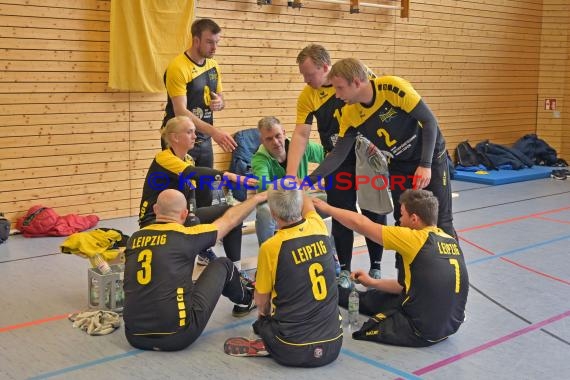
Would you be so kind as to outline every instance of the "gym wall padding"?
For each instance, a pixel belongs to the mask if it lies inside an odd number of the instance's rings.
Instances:
[[[517,182],[546,178],[550,177],[553,168],[549,167],[533,166],[534,167],[517,170],[493,170],[473,172],[461,171],[457,170],[453,178],[455,180],[477,183],[491,185],[499,185]]]

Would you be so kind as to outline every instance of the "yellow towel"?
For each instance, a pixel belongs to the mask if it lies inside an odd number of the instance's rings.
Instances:
[[[131,91],[152,92],[165,92],[163,77],[164,72],[170,60],[188,48],[191,43],[190,27],[194,17],[195,2],[191,0],[112,0],[111,8],[109,87],[115,89]]]
[[[60,246],[61,253],[80,255],[79,256],[91,258],[99,254],[107,261],[115,259],[119,253],[119,249],[111,249],[117,242],[121,241],[122,235],[117,231],[112,229],[105,231],[98,229],[90,231],[71,234]]]

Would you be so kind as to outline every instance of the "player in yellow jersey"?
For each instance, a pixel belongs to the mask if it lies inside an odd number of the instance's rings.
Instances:
[[[391,180],[390,187],[394,205],[394,218],[397,222],[400,218],[399,197],[405,189],[424,189],[432,191],[439,203],[437,226],[452,236],[456,236],[453,224],[451,190],[445,143],[435,115],[408,81],[395,76],[386,76],[370,79],[365,65],[356,59],[348,58],[335,63],[327,75],[336,92],[336,97],[345,102],[339,124],[339,140],[333,151],[312,175],[325,175],[335,170],[350,153],[356,134],[360,133],[389,156],[388,168]]]
[[[345,102],[335,96],[335,89],[326,77],[332,65],[329,53],[322,45],[312,44],[306,47],[298,54],[297,61],[301,73],[306,84],[298,98],[296,124],[289,149],[286,174],[290,176],[297,176],[301,161],[307,147],[312,126],[316,124],[322,146],[327,154],[333,150],[337,141],[339,130],[340,111]],[[356,158],[353,141],[350,149],[336,168],[326,174],[326,185],[327,201],[334,206],[349,210],[356,211],[357,194],[354,182],[355,174]],[[345,227],[333,218],[331,231],[342,271],[339,281],[347,280],[350,270],[354,237],[353,231]],[[376,278],[380,278],[381,274],[380,269],[383,247],[368,239],[366,240],[370,261],[370,274]],[[380,215],[362,208],[363,214],[381,224],[386,224],[386,215]],[[336,179],[342,175],[344,179],[342,184]],[[375,76],[369,69],[367,75]],[[348,180],[350,186],[346,186]]]
[[[465,319],[465,308],[468,292],[469,280],[463,254],[456,240],[436,226],[438,210],[438,199],[430,192],[425,190],[406,190],[400,197],[401,210],[400,226],[385,226],[375,223],[363,216],[353,212],[333,207],[318,199],[312,199],[318,209],[331,215],[350,228],[372,239],[386,248],[397,251],[402,260],[402,274],[399,279],[371,279],[364,270],[353,271],[352,277],[371,290],[359,292],[360,304],[360,312],[372,317],[359,330],[353,333],[353,339],[368,340],[388,344],[405,346],[420,347],[432,345],[455,333]],[[350,290],[339,287],[340,294],[339,299],[341,306],[346,307]]]
[[[242,222],[253,209],[266,198],[264,194],[257,194],[241,204],[228,209],[222,216],[211,223],[187,227],[183,225],[189,213],[185,196],[179,190],[167,189],[162,191],[153,207],[156,217],[154,223],[135,232],[128,241],[125,253],[125,272],[124,281],[125,301],[123,315],[127,340],[134,347],[146,350],[174,351],[184,349],[195,341],[203,331],[221,295],[227,296],[234,303],[233,316],[246,316],[253,308],[253,289],[246,285],[234,264],[227,258],[217,258],[206,267],[194,286],[192,276],[196,255],[202,250],[213,245]]]
[[[336,284],[333,256],[326,226],[309,199],[301,190],[291,188],[289,184],[278,182],[276,189],[271,186],[267,189],[269,206],[279,229],[276,234],[261,245],[259,253],[255,293],[255,301],[258,308],[259,318],[254,324],[254,330],[262,339],[253,341],[242,338],[231,338],[226,341],[225,348],[226,353],[237,356],[260,356],[260,352],[265,354],[269,353],[278,363],[289,366],[308,367],[320,367],[333,361],[338,357],[342,343],[342,332],[338,303],[338,288]]]

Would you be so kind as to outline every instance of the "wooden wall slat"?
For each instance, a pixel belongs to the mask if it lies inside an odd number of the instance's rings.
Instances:
[[[564,149],[570,141],[570,136],[564,136],[564,130],[568,130],[567,117],[570,111],[564,107],[564,100],[570,91],[570,82],[568,78],[570,71],[568,60],[570,53],[570,47],[568,43],[570,39],[570,4],[562,0],[544,0],[543,16],[543,27],[541,37],[540,66],[537,99],[537,108],[536,129],[539,136],[544,139],[568,160],[568,151]],[[557,110],[544,110],[544,102],[545,98],[557,100]],[[553,47],[553,41],[557,42],[566,41],[566,46]]]
[[[124,161],[110,162],[86,162],[79,164],[42,167],[35,166],[18,169],[2,169],[2,184],[9,181],[32,179],[32,181],[41,181],[45,179],[47,181],[53,181],[55,177],[61,178],[65,177],[66,179],[80,175],[86,174],[107,173],[117,172],[126,170],[131,166],[127,160]]]
[[[101,10],[110,11],[110,0],[98,0],[94,1],[90,0],[53,0],[49,2],[49,6],[56,8],[71,9],[82,9]],[[46,6],[46,2],[42,0],[2,0],[2,3],[6,4],[21,5],[44,7]]]
[[[127,112],[118,112],[112,113],[108,112],[102,113],[94,113],[82,112],[84,113],[72,114],[53,114],[31,115],[8,115],[6,116],[0,115],[0,125],[42,125],[59,124],[73,122],[79,123],[100,122],[116,122],[127,121],[129,116]]]
[[[44,2],[44,4],[32,5],[27,1],[16,2],[19,4],[6,4],[6,2],[0,4],[0,14],[4,15],[40,18],[53,18],[90,20],[105,21],[109,21],[109,9],[91,9],[75,8],[63,6],[60,7],[56,0],[52,3],[53,0]],[[46,3],[50,3],[58,6],[46,6]],[[93,0],[88,2],[94,4]]]

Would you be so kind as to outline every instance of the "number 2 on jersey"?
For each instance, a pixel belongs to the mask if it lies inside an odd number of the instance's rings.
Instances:
[[[137,279],[138,283],[142,285],[146,285],[150,282],[152,273],[151,271],[152,251],[149,249],[145,249],[139,253],[137,260],[141,264],[141,268],[137,272]]]
[[[315,300],[319,301],[325,299],[327,295],[327,291],[326,280],[323,274],[323,266],[319,263],[314,263],[310,265],[308,270],[312,285],[312,290]]]
[[[391,138],[387,130],[383,128],[379,128],[377,131],[377,135],[384,138],[385,143],[388,148],[393,146],[398,141],[391,139]]]

